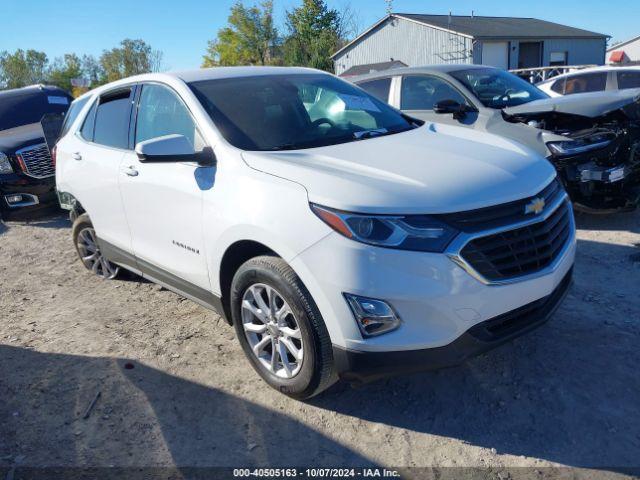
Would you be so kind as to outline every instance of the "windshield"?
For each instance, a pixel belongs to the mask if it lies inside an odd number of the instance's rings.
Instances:
[[[498,109],[520,105],[536,100],[549,98],[546,94],[534,86],[517,76],[502,70],[491,68],[481,69],[470,69],[451,72],[452,76],[466,86],[480,101],[485,107]]]
[[[330,145],[397,133],[414,128],[413,124],[398,112],[355,86],[327,74],[296,74],[220,79],[192,82],[190,86],[226,140],[233,145],[244,150],[290,150]]]

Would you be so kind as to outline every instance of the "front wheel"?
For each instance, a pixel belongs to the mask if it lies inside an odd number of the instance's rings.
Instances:
[[[120,271],[120,267],[112,263],[105,258],[100,250],[95,231],[88,215],[85,213],[76,218],[72,228],[72,236],[76,250],[82,262],[86,268],[101,278],[109,280],[115,278]]]
[[[321,392],[335,382],[330,338],[317,306],[295,272],[280,257],[262,256],[251,259],[241,266],[233,278],[230,297],[233,321],[240,344],[253,367],[267,383],[284,394],[300,399],[307,399]]]

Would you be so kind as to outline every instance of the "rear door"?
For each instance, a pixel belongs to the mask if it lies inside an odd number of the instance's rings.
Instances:
[[[58,152],[61,163],[64,159],[64,183],[72,187],[71,192],[82,205],[90,217],[99,239],[127,252],[131,252],[131,237],[119,188],[120,165],[128,149],[129,137],[129,128],[134,87],[129,86],[105,93],[94,101],[80,129],[73,135],[66,135],[61,141]]]
[[[155,163],[141,163],[133,150],[134,145],[143,141],[171,134],[182,134],[193,144],[196,151],[200,151],[205,145],[203,139],[189,110],[176,92],[168,86],[156,83],[142,84],[136,109],[135,127],[132,131],[132,149],[125,153],[120,171],[120,184],[128,219],[131,227],[133,249],[140,269],[154,280],[167,284],[195,297],[201,296],[190,288],[194,285],[210,292],[210,287],[202,228],[203,191],[207,188],[201,180],[206,177],[213,178],[215,167],[200,168],[195,162]]]

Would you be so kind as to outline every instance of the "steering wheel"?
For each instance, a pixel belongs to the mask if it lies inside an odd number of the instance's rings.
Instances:
[[[511,94],[516,93],[516,90],[511,88],[505,91],[501,98],[502,101],[508,102],[511,98]]]
[[[311,124],[313,128],[317,127],[323,124],[327,124],[332,128],[336,127],[336,126],[335,122],[334,122],[328,118],[324,117],[314,120]]]

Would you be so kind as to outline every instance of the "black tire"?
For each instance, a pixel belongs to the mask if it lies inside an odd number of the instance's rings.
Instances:
[[[318,308],[304,285],[288,264],[280,258],[272,256],[261,256],[250,259],[239,268],[232,281],[230,296],[230,303],[234,327],[241,345],[252,366],[269,385],[288,396],[302,400],[313,397],[329,387],[337,380],[333,367],[332,344],[327,330]],[[244,331],[241,309],[242,300],[247,290],[254,284],[264,284],[276,290],[288,304],[294,315],[300,331],[304,355],[299,372],[292,378],[282,378],[272,373],[261,363],[253,352]]]
[[[120,271],[120,267],[110,262],[102,256],[98,245],[92,223],[87,213],[77,216],[72,227],[72,237],[76,251],[81,261],[86,268],[105,280],[110,280],[116,278]],[[88,261],[83,260],[83,254],[79,245],[79,236],[86,230],[93,232],[93,238],[96,248],[97,254],[103,259],[104,263],[98,265],[94,270]]]

